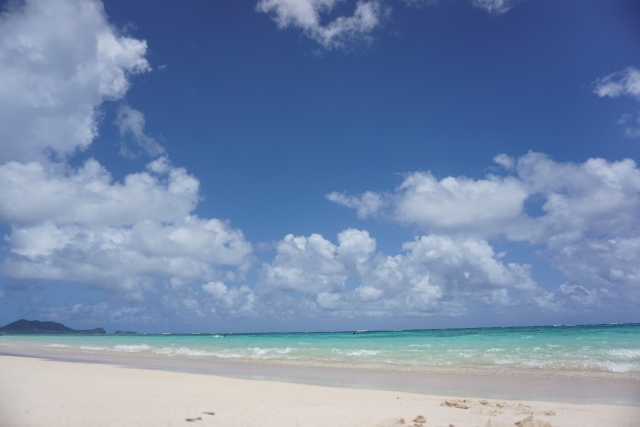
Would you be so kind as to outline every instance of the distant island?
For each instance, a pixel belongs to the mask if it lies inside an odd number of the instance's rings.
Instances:
[[[116,332],[115,330],[115,335],[136,335],[137,333],[138,332],[130,331],[121,331],[117,330]]]
[[[97,328],[89,330],[74,330],[60,323],[49,321],[31,321],[23,319],[19,320],[4,326],[0,328],[0,334],[106,334],[106,331],[102,328]]]

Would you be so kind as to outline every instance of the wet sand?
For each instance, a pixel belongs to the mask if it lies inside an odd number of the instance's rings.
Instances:
[[[44,360],[32,357],[0,356],[0,425],[8,427],[53,426],[170,426],[178,425],[255,426],[446,426],[517,426],[521,427],[568,426],[640,426],[640,407],[636,405],[588,404],[567,403],[556,397],[555,401],[498,399],[410,393],[398,391],[324,386],[277,381],[236,378],[208,373],[192,373],[99,364]]]
[[[107,364],[125,367],[215,375],[236,378],[265,380],[337,387],[398,391],[423,394],[518,400],[539,400],[578,403],[616,404],[640,406],[640,380],[623,374],[605,373],[587,377],[584,372],[546,372],[537,370],[500,372],[494,370],[453,372],[410,371],[324,367],[274,363],[258,360],[250,362],[204,357],[172,356],[117,352],[92,352],[72,350],[61,348],[4,348],[0,349],[0,355],[42,358],[55,361]]]

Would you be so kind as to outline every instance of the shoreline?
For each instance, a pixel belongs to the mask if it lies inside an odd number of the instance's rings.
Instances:
[[[180,372],[102,364],[44,360],[33,357],[0,355],[0,413],[3,427],[68,426],[185,426],[188,421],[200,426],[245,426],[250,427],[313,426],[430,427],[462,427],[471,426],[502,427],[518,425],[522,427],[640,427],[640,406],[553,402],[532,400],[486,399],[452,396],[444,394],[432,395],[375,389],[322,386],[279,381],[238,378],[209,374]]]
[[[61,350],[51,350],[27,348],[13,349],[1,348],[0,357],[8,356],[41,359],[52,361],[88,364],[97,364],[145,370],[187,373],[241,379],[275,381],[329,387],[394,391],[427,395],[442,395],[462,397],[559,402],[569,402],[579,404],[600,404],[640,406],[640,381],[632,378],[616,377],[612,375],[600,378],[573,376],[556,377],[528,375],[499,375],[487,372],[480,374],[464,372],[433,372],[381,370],[366,368],[313,366],[272,363],[257,360],[253,361],[218,360],[191,356],[169,357],[122,353],[111,354]]]

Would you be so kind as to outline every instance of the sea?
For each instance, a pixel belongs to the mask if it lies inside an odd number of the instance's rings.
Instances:
[[[640,381],[640,324],[568,325],[520,327],[421,330],[274,333],[149,334],[121,335],[0,335],[0,351],[43,350],[61,355],[66,353],[83,354],[126,354],[130,356],[161,358],[185,358],[216,362],[229,361],[267,364],[404,371],[507,374],[562,375],[589,377],[601,375]]]

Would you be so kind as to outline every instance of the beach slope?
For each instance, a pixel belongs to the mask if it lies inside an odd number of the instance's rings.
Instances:
[[[24,357],[0,356],[0,425],[4,427],[59,426],[198,426],[384,426],[494,426],[544,427],[640,426],[640,408],[634,406],[589,404],[585,405],[554,402],[518,401],[438,396],[387,391],[328,387],[269,381],[241,379],[207,375],[118,367],[109,365],[52,361]]]

